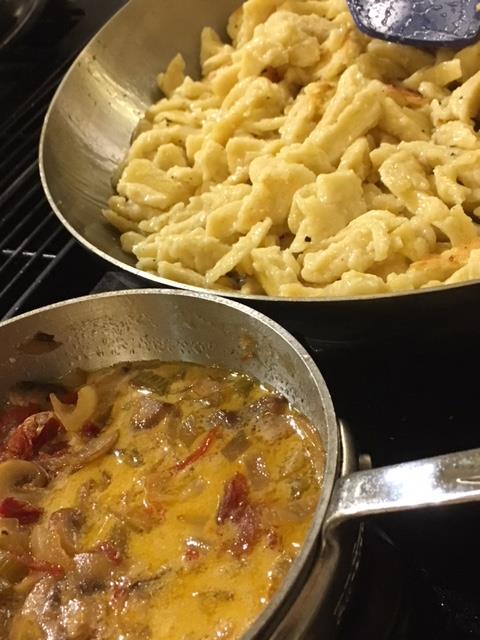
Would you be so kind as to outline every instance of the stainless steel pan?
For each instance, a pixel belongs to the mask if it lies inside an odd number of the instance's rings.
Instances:
[[[112,191],[111,178],[129,146],[130,138],[141,114],[158,96],[154,90],[154,77],[179,50],[188,62],[188,71],[195,75],[197,71],[199,34],[203,26],[210,25],[222,32],[228,15],[240,4],[240,0],[194,0],[130,0],[94,38],[74,63],[53,99],[44,124],[40,147],[40,169],[43,185],[53,209],[66,227],[84,246],[113,265],[137,275],[152,286],[171,286],[201,291],[136,269],[134,259],[121,250],[117,232],[104,221],[100,213]],[[425,335],[428,331],[447,332],[461,325],[463,331],[475,328],[475,315],[467,311],[477,302],[480,286],[477,282],[418,292],[345,299],[300,300],[255,296],[241,297],[242,301],[268,314],[295,332],[333,343],[372,340],[399,335]]]
[[[183,360],[220,365],[249,373],[279,390],[314,422],[326,451],[326,464],[322,492],[305,545],[280,591],[243,639],[263,638],[292,640],[317,637],[321,628],[322,638],[334,637],[337,618],[345,602],[345,585],[350,584],[358,549],[360,519],[371,514],[480,500],[480,450],[455,454],[373,470],[352,472],[355,462],[352,449],[337,421],[329,394],[322,376],[302,346],[277,324],[252,309],[228,300],[184,292],[143,290],[92,296],[44,308],[0,324],[0,396],[18,380],[52,380],[74,367],[93,369],[121,361],[151,359]],[[42,355],[30,355],[24,347],[39,330],[53,335],[59,348]],[[253,359],[242,359],[241,338],[244,334],[252,337],[255,346]],[[309,631],[309,625],[316,616],[315,631]]]

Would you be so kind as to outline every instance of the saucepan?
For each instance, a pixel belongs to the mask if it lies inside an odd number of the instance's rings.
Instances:
[[[133,290],[124,292],[95,295],[43,308],[0,324],[0,395],[20,380],[56,380],[73,368],[95,369],[123,361],[155,359],[180,360],[219,365],[255,376],[285,395],[315,426],[326,453],[323,487],[305,544],[278,593],[241,640],[267,639],[333,638],[341,612],[345,607],[360,548],[362,519],[373,514],[415,509],[480,500],[480,449],[382,468],[355,471],[355,454],[344,429],[336,417],[330,396],[322,375],[304,348],[283,328],[257,311],[236,302],[212,296],[167,290]],[[56,348],[40,355],[24,348],[39,331],[53,336]],[[250,339],[252,358],[243,357],[244,335]]]
[[[227,16],[241,4],[240,0],[194,0],[130,0],[91,41],[73,64],[53,100],[44,123],[40,148],[40,170],[44,188],[54,211],[73,236],[87,248],[114,266],[134,274],[147,285],[176,287],[198,291],[203,290],[159,277],[137,269],[133,257],[122,251],[117,233],[103,218],[100,213],[112,192],[112,177],[129,147],[131,135],[146,108],[159,98],[153,85],[156,76],[179,50],[186,60],[188,74],[198,75],[198,45],[201,28],[208,25],[223,33]],[[221,293],[227,297],[238,299],[275,319],[295,333],[334,344],[373,340],[403,335],[425,336],[450,331],[461,322],[463,331],[475,330],[475,314],[458,312],[462,309],[467,310],[477,303],[480,283],[470,283],[398,294],[322,299],[294,299]]]

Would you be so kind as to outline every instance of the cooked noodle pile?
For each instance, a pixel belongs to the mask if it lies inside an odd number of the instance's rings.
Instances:
[[[295,297],[344,296],[402,291],[480,278],[480,242],[477,218],[480,214],[480,138],[475,125],[480,106],[480,43],[456,52],[444,48],[431,53],[367,38],[357,31],[343,0],[248,0],[228,21],[229,44],[223,43],[210,27],[203,30],[201,41],[202,78],[198,81],[184,75],[184,60],[178,54],[157,81],[165,97],[151,107],[139,125],[116,190],[104,215],[121,233],[122,248],[136,256],[139,268],[182,283],[214,289],[236,290],[243,294]]]

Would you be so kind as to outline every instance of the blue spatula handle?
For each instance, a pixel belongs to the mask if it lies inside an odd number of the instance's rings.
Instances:
[[[476,41],[480,36],[480,8],[479,0],[347,0],[352,15],[359,29],[370,36],[399,43],[409,44],[420,47],[437,46],[462,47]]]

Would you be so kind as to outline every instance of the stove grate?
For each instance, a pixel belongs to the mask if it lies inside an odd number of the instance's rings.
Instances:
[[[41,278],[46,276],[53,263],[61,259],[73,242],[51,210],[44,196],[38,174],[38,140],[45,112],[56,88],[71,61],[67,61],[54,71],[24,105],[7,120],[0,131],[0,316],[5,318],[14,315],[27,294]]]

